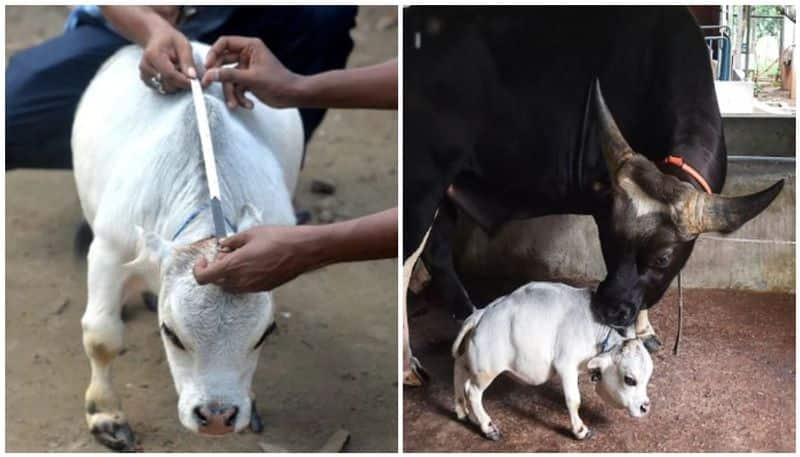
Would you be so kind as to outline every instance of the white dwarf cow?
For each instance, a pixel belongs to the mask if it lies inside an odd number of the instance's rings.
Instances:
[[[502,434],[481,405],[483,392],[499,374],[508,371],[516,380],[538,386],[558,374],[562,382],[574,436],[579,439],[586,439],[591,433],[579,417],[580,396],[578,377],[580,371],[590,371],[598,394],[613,406],[627,409],[631,416],[640,417],[648,413],[650,404],[647,394],[647,387],[653,368],[652,358],[638,338],[623,338],[617,331],[597,322],[590,309],[591,293],[590,289],[578,289],[563,284],[533,282],[475,312],[466,319],[452,349],[454,359],[454,396],[455,410],[459,419],[469,419],[479,426],[487,438],[498,440]],[[627,334],[635,334],[631,327]]]
[[[84,94],[75,117],[72,141],[75,178],[82,209],[95,235],[88,254],[88,303],[82,319],[83,343],[91,365],[91,381],[84,398],[89,429],[104,445],[117,450],[135,449],[135,439],[111,382],[111,363],[123,347],[122,305],[128,298],[145,289],[158,293],[158,320],[178,398],[179,419],[186,428],[202,434],[219,435],[260,426],[251,387],[261,344],[273,323],[274,306],[269,293],[232,295],[213,285],[198,286],[191,269],[200,255],[212,259],[216,250],[208,191],[191,92],[163,96],[146,87],[139,78],[140,47],[129,46],[116,53],[102,66]],[[213,84],[205,93],[218,170],[224,213],[230,231],[241,231],[258,224],[295,224],[291,199],[298,175],[303,145],[303,131],[298,111],[293,109],[276,110],[256,102],[254,110],[229,111],[224,104],[220,84]],[[202,62],[209,47],[193,42],[195,61]]]

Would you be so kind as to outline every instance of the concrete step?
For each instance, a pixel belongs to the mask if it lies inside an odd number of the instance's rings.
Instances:
[[[728,155],[749,155],[754,156],[771,155],[795,157],[795,121],[794,110],[775,108],[759,101],[754,96],[754,83],[747,81],[715,81],[716,94],[722,116]]]

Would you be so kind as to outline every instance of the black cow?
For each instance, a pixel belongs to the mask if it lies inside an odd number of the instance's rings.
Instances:
[[[726,150],[707,49],[697,24],[685,7],[410,7],[404,14],[404,260],[408,260],[431,227],[423,258],[437,288],[458,318],[469,314],[474,308],[453,267],[450,240],[458,207],[491,234],[509,220],[564,213],[591,214],[596,222],[608,275],[600,284],[592,307],[600,321],[618,328],[631,326],[638,313],[656,303],[687,260],[700,232],[731,232],[762,211],[782,189],[782,181],[761,192],[736,199],[704,194],[701,183],[677,166],[663,163],[668,155],[681,156],[718,193],[723,186],[726,173]]]

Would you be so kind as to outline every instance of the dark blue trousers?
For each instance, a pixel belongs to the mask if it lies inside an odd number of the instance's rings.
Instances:
[[[72,165],[70,141],[73,118],[81,95],[102,63],[128,41],[95,21],[87,21],[61,35],[32,48],[19,52],[11,58],[6,71],[6,169],[29,168],[70,169]],[[210,31],[192,33],[191,19],[184,30],[188,37],[210,44],[222,35],[241,35],[259,37],[289,69],[300,74],[312,74],[344,67],[353,47],[349,31],[355,25],[356,7],[333,7],[254,6],[236,8],[222,24]],[[301,109],[301,115],[307,141],[324,117],[325,109]],[[213,7],[205,7],[201,14],[213,14]]]

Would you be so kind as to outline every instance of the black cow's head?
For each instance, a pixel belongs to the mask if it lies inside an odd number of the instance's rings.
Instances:
[[[765,209],[782,189],[783,180],[756,194],[730,198],[701,192],[688,183],[661,172],[655,164],[631,148],[621,133],[604,100],[598,84],[593,91],[593,102],[598,126],[600,146],[609,171],[611,208],[609,213],[596,216],[602,250],[608,273],[605,279],[599,286],[593,302],[593,308],[598,318],[605,323],[617,327],[626,327],[632,324],[639,310],[650,307],[660,299],[672,280],[688,259],[698,235],[705,232],[732,232]]]

